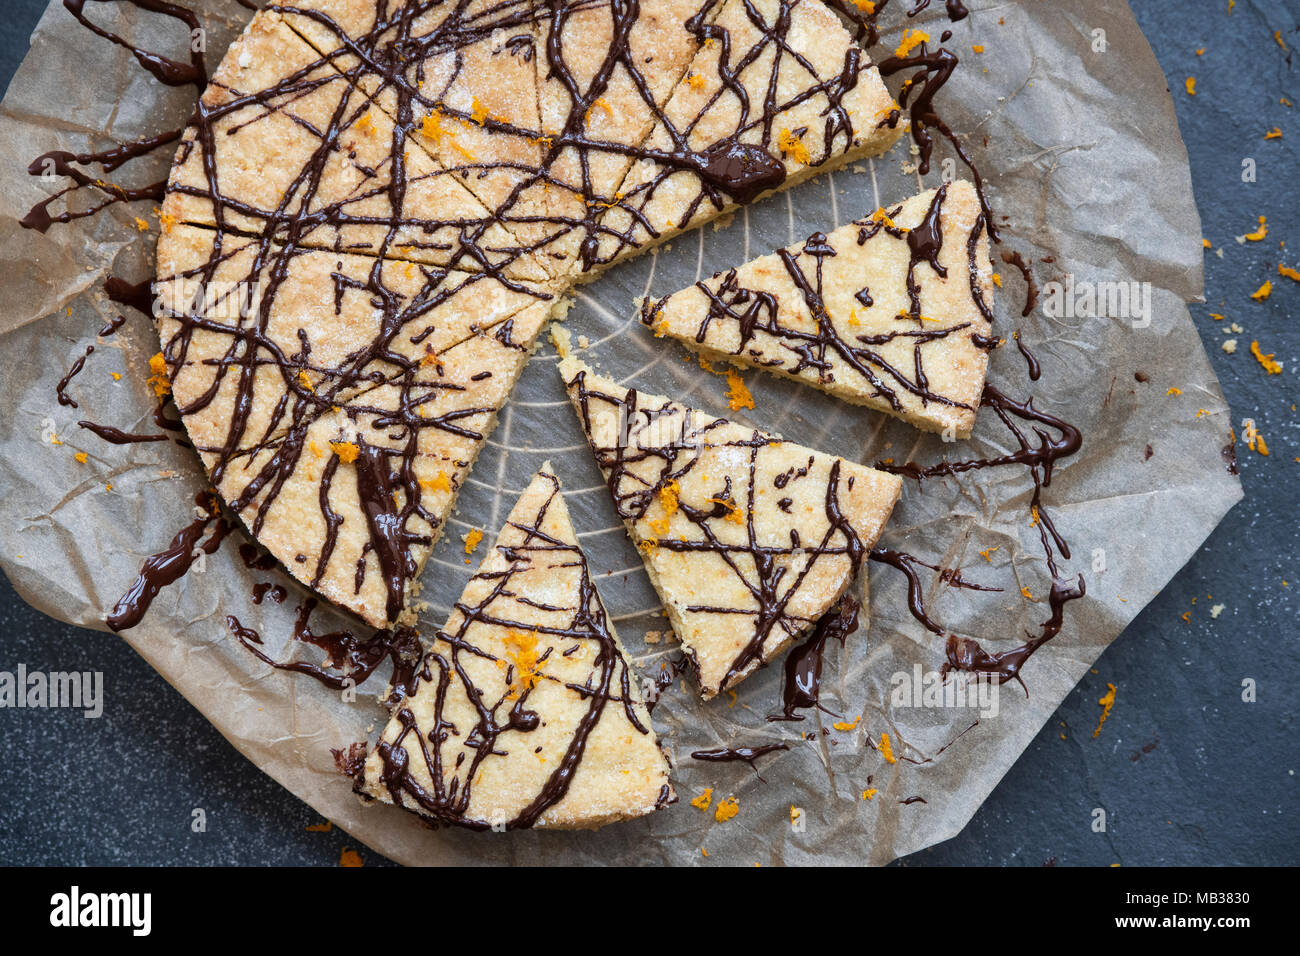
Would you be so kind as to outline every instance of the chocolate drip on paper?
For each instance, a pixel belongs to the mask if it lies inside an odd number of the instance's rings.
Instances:
[[[1050,583],[1047,620],[1020,646],[990,655],[976,640],[947,633],[945,671],[964,671],[997,678],[1000,684],[1015,679],[1023,685],[1019,672],[1034,653],[1063,630],[1065,605],[1084,596],[1086,588],[1082,573],[1072,580],[1060,569],[1059,558],[1070,559],[1070,548],[1042,503],[1042,491],[1051,485],[1055,463],[1076,454],[1082,445],[1081,431],[1064,420],[1034,407],[1033,397],[1018,401],[991,384],[985,386],[981,407],[990,408],[1011,434],[1017,450],[995,457],[940,462],[929,466],[878,463],[876,467],[920,481],[927,478],[954,476],[969,471],[1016,466],[1027,468],[1035,484],[1028,512],[1038,532]],[[931,631],[942,636],[947,632],[927,614],[913,560],[909,561],[890,561],[907,575],[909,582],[909,607],[914,617]]]
[[[147,559],[135,581],[106,617],[106,622],[113,631],[125,630],[137,625],[161,590],[179,580],[191,567],[200,554],[214,554],[233,526],[222,515],[210,493],[201,493],[195,500],[196,506],[205,512],[177,533],[168,547]]]
[[[811,633],[804,641],[789,651],[783,663],[782,713],[778,715],[768,715],[768,721],[803,721],[803,716],[797,710],[814,708],[826,710],[820,703],[820,681],[824,654],[827,643],[832,639],[838,640],[842,647],[848,635],[857,629],[860,605],[855,599],[846,596],[818,620]]]
[[[395,702],[409,693],[422,650],[418,634],[409,626],[378,630],[364,638],[347,629],[319,634],[311,628],[310,619],[318,603],[316,598],[309,598],[296,609],[292,639],[325,651],[324,662],[318,663],[300,660],[276,661],[263,650],[264,641],[257,631],[242,624],[236,616],[227,614],[226,623],[233,636],[256,657],[273,668],[306,675],[333,689],[355,688],[361,685],[387,660],[391,665],[389,702]],[[269,589],[277,603],[283,600],[283,586],[268,587],[255,595],[254,603],[259,603]]]

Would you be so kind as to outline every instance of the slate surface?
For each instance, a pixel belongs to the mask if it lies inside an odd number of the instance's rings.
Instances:
[[[1183,4],[1133,0],[1134,10],[1170,82],[1188,152],[1205,235],[1225,255],[1206,254],[1206,302],[1191,309],[1233,410],[1235,426],[1252,417],[1270,446],[1267,458],[1238,445],[1246,496],[1187,566],[1109,649],[958,837],[901,861],[899,865],[1285,864],[1300,858],[1300,821],[1296,801],[1295,688],[1300,681],[1296,593],[1300,588],[1300,523],[1296,521],[1300,442],[1295,406],[1300,327],[1289,313],[1300,301],[1300,284],[1277,274],[1277,262],[1300,267],[1300,252],[1278,247],[1290,237],[1300,250],[1300,213],[1294,201],[1300,125],[1300,89],[1292,48],[1300,43],[1300,4],[1242,0],[1229,16],[1226,1]],[[0,669],[103,671],[109,706],[98,720],[59,710],[0,710],[6,769],[0,789],[0,864],[336,864],[349,841],[341,831],[309,832],[317,815],[237,753],[197,712],[123,643],[107,635],[58,624],[24,605],[0,575]],[[6,0],[0,43],[0,87],[8,85],[45,0]],[[1270,376],[1249,352],[1253,338],[1284,365],[1284,373]],[[1117,702],[1099,737],[1092,737],[1108,682],[1117,685]],[[1268,240],[1240,246],[1234,237],[1253,230],[1260,215],[1268,217]],[[206,833],[190,832],[195,807],[206,811]],[[1107,810],[1107,832],[1092,832],[1093,810]],[[1274,293],[1263,303],[1249,297],[1269,277]],[[1257,702],[1242,701],[1242,681],[1256,681]],[[1255,182],[1243,182],[1243,160],[1254,160]],[[1235,355],[1221,350],[1228,337],[1239,342]],[[386,862],[362,848],[366,866]],[[1188,75],[1197,77],[1194,97],[1184,91]],[[1284,136],[1264,139],[1275,125]],[[1245,331],[1224,333],[1233,321]]]

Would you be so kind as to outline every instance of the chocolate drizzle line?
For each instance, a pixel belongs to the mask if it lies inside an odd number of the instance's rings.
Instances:
[[[899,96],[901,106],[908,110],[912,137],[920,152],[918,171],[922,176],[929,172],[934,145],[932,130],[937,130],[948,142],[970,172],[976,188],[990,238],[997,243],[1000,238],[986,193],[984,181],[965,147],[938,113],[934,105],[934,98],[956,69],[960,58],[942,46],[931,52],[923,41],[915,53],[905,56],[892,55],[878,64],[879,72],[886,77],[909,70],[916,70],[905,84]],[[884,121],[893,125],[901,118],[896,112]]]
[[[985,386],[981,404],[992,410],[1014,438],[1018,448],[1007,454],[990,458],[947,461],[924,467],[910,462],[900,466],[880,463],[875,467],[921,481],[926,478],[954,476],[968,471],[1014,466],[1027,467],[1035,485],[1029,508],[1037,528],[1051,582],[1048,598],[1049,616],[1036,634],[1026,634],[1028,639],[1022,646],[990,655],[973,639],[947,634],[945,673],[956,670],[997,677],[1000,684],[1015,679],[1025,686],[1019,672],[1034,652],[1062,631],[1065,605],[1084,596],[1086,589],[1082,573],[1073,581],[1063,574],[1057,559],[1070,559],[1070,548],[1043,504],[1042,491],[1051,484],[1055,463],[1076,454],[1082,445],[1081,431],[1062,419],[1034,408],[1033,397],[1018,402],[991,384]],[[914,617],[931,631],[942,636],[945,630],[930,618],[925,609],[913,560],[893,563],[909,577],[909,607]]]
[[[707,509],[678,500],[678,512],[695,527],[695,537],[659,536],[654,547],[673,552],[717,555],[748,591],[755,605],[751,610],[702,604],[686,606],[688,612],[742,615],[753,620],[742,628],[751,635],[730,664],[718,688],[724,690],[741,678],[752,665],[764,663],[768,643],[799,635],[815,622],[789,614],[787,607],[818,562],[831,556],[846,556],[856,572],[866,550],[840,505],[841,462],[837,459],[830,464],[824,500],[827,529],[820,541],[801,541],[792,529],[790,546],[760,543],[754,524],[758,454],[774,440],[756,429],[745,439],[723,440],[712,432],[731,423],[721,418],[696,423],[692,410],[668,401],[657,407],[642,404],[640,393],[632,389],[621,397],[589,386],[583,370],[566,384],[612,496],[617,513],[629,526],[641,519],[669,482],[680,481],[701,464],[703,449],[736,448],[747,459],[748,481],[738,501],[730,477],[723,475]],[[596,446],[591,407],[593,399],[609,406],[621,427],[615,447]],[[731,514],[734,506],[745,515],[746,542],[733,545],[722,542],[709,524]],[[783,473],[773,480],[778,489],[804,476],[813,463],[812,457],[799,473]],[[807,558],[798,571],[786,580],[793,568],[777,559],[798,554]],[[652,479],[633,469],[652,461],[658,471]]]
[[[786,743],[777,742],[756,746],[743,746],[731,748],[718,748],[691,752],[691,758],[703,762],[726,762],[741,761],[748,763],[760,780],[764,779],[758,774],[756,762],[759,758],[770,753],[790,750]]]
[[[311,597],[296,609],[292,640],[314,646],[326,652],[322,663],[298,660],[276,661],[263,650],[264,641],[257,631],[243,625],[235,615],[226,616],[227,626],[239,642],[260,660],[276,669],[307,675],[329,688],[360,687],[386,659],[391,663],[389,703],[394,703],[409,693],[422,649],[418,635],[414,629],[407,627],[377,630],[365,639],[346,629],[320,634],[311,629],[310,620],[318,602]],[[267,585],[255,594],[254,603],[259,603],[269,589],[276,604],[283,600],[284,587]]]
[[[1029,264],[1018,250],[1012,251],[1003,250],[1000,257],[1004,263],[1015,266],[1021,274],[1026,285],[1026,294],[1025,303],[1021,312],[1021,317],[1026,317],[1031,314],[1038,301],[1038,287]]]
[[[414,691],[433,701],[433,721],[422,727],[407,703],[399,706],[392,716],[401,729],[392,738],[387,732],[375,749],[383,764],[378,780],[397,806],[407,806],[443,823],[485,830],[490,824],[467,815],[475,786],[485,762],[520,748],[532,748],[527,735],[543,725],[543,716],[528,707],[534,687],[528,683],[492,702],[470,677],[464,660],[483,657],[513,667],[470,639],[475,624],[536,634],[551,645],[537,658],[540,665],[558,645],[593,647],[592,671],[584,684],[567,683],[565,687],[586,699],[586,707],[558,764],[534,798],[505,826],[511,830],[534,826],[546,811],[564,798],[582,760],[590,736],[610,702],[621,707],[631,726],[642,735],[650,732],[635,710],[629,666],[619,651],[580,548],[542,531],[547,512],[560,493],[557,479],[544,473],[551,485],[548,496],[528,525],[512,520],[511,528],[525,536],[521,543],[497,546],[510,563],[505,570],[479,571],[474,580],[492,584],[484,598],[473,606],[458,600],[452,620],[459,619],[454,629],[440,631],[417,671]],[[535,554],[549,566],[557,564],[580,569],[575,606],[548,610],[572,612],[568,625],[539,627],[502,616],[496,605],[518,600],[522,589],[514,580],[531,569]],[[461,684],[478,717],[472,727],[454,726],[443,713],[452,683]],[[432,785],[426,787],[411,772],[412,761],[421,761]],[[536,681],[557,680],[539,668]]]
[[[72,179],[74,183],[35,205],[20,221],[23,226],[44,233],[55,223],[66,223],[92,215],[113,204],[141,200],[162,201],[166,182],[162,181],[138,187],[125,187],[85,173],[76,166],[98,165],[106,173],[114,171],[130,160],[150,153],[179,139],[183,130],[177,129],[97,152],[73,153],[56,149],[37,157],[28,167],[29,175],[43,176],[51,172]],[[95,24],[85,13],[87,0],[63,0],[64,7],[84,26],[96,34],[130,51],[138,63],[160,82],[173,87],[192,85],[200,94],[207,85],[207,74],[201,45],[189,42],[190,60],[184,63],[145,49]],[[187,40],[201,29],[197,16],[188,8],[159,0],[126,0],[131,6],[180,21],[185,26]],[[87,188],[95,190],[104,197],[100,203],[80,211],[67,210],[51,215],[50,205],[76,191]],[[107,0],[89,0],[98,3]]]
[[[136,580],[107,616],[106,622],[113,631],[125,630],[137,625],[161,590],[180,579],[189,569],[201,553],[213,555],[233,526],[221,515],[213,495],[209,492],[198,494],[195,504],[206,512],[180,531],[167,548],[153,555],[146,560]]]
[[[803,721],[803,717],[796,710],[814,708],[831,713],[819,703],[821,672],[826,645],[832,639],[838,640],[842,647],[848,635],[857,629],[860,605],[854,598],[845,596],[829,611],[819,619],[808,637],[788,653],[783,663],[782,714],[768,716],[768,721]]]

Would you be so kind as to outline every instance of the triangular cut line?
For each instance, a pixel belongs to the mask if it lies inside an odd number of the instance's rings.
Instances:
[[[313,418],[408,374],[470,338],[491,332],[533,306],[554,309],[555,300],[523,283],[505,283],[484,273],[457,273],[403,260],[385,260],[309,248],[293,249],[262,238],[233,237],[204,226],[169,226],[160,244],[158,292],[164,307],[159,326],[177,400],[191,428],[207,429],[192,418],[203,410],[194,404],[239,359],[219,352],[242,345],[243,360],[259,365],[252,386],[284,388],[289,401],[303,404]],[[229,452],[258,450],[243,440],[247,434],[261,435],[261,443],[283,436],[301,414],[284,406],[276,421],[245,422]],[[188,387],[182,370],[203,372],[201,387]],[[208,337],[207,350],[191,356],[195,335]],[[255,395],[245,392],[233,402],[237,406],[258,402]],[[217,411],[222,407],[215,393],[203,405]],[[204,306],[192,308],[201,289]],[[273,394],[269,405],[276,406],[281,396]]]
[[[405,129],[394,123],[347,75],[325,60],[274,12],[261,11],[233,44],[204,94],[176,154],[163,207],[165,219],[234,229],[334,250],[402,258],[471,271],[499,272],[540,281],[548,278],[544,270],[518,254],[516,242],[500,227],[493,213],[419,146],[411,150]]]
[[[475,829],[586,828],[650,813],[674,800],[666,758],[657,742],[639,684],[594,585],[549,461],[521,495],[492,547],[428,649],[410,689],[357,774],[357,791],[441,822]]]
[[[697,39],[722,7],[712,0],[699,7],[695,0],[644,0],[640,3],[540,4],[534,9],[511,3],[449,6],[441,24],[424,7],[400,6],[385,23],[367,17],[344,42],[348,26],[329,14],[346,12],[330,0],[316,0],[285,21],[338,70],[379,80],[377,89],[364,89],[397,123],[414,128],[413,102],[431,109],[441,147],[445,119],[481,139],[485,130],[497,130],[500,149],[510,155],[479,157],[459,146],[451,133],[452,151],[441,156],[418,136],[412,138],[446,169],[466,171],[465,185],[496,213],[503,226],[556,277],[571,274],[582,240],[571,234],[582,231],[595,246],[598,219],[613,202],[623,179],[699,45]],[[467,49],[494,42],[493,55],[524,56],[532,65],[534,121],[527,126],[493,114],[476,99],[456,107],[428,99],[410,83],[408,51],[396,56],[396,45],[436,49],[432,56],[446,56],[442,47]],[[505,176],[515,188],[494,194],[482,184],[500,180],[504,167],[516,173],[522,151],[544,145],[531,171]],[[644,121],[625,130],[626,113],[645,111]],[[572,43],[552,42],[557,20]],[[447,42],[433,45],[430,39],[446,29]],[[530,41],[532,50],[514,48],[517,39]],[[417,41],[409,36],[413,26],[424,31]],[[640,66],[654,62],[654,73],[646,75]],[[497,34],[512,34],[506,43],[497,44]],[[400,70],[385,66],[388,61],[400,62]],[[395,103],[380,96],[384,91],[396,97]],[[571,59],[584,68],[573,71]]]

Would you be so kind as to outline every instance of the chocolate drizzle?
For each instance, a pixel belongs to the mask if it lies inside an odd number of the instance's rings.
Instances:
[[[125,630],[137,625],[161,590],[179,580],[191,567],[200,554],[213,555],[233,526],[223,518],[210,493],[202,493],[196,499],[196,506],[205,512],[179,531],[167,548],[149,557],[145,562],[136,580],[107,616],[106,622],[113,631]]]
[[[690,754],[692,759],[703,762],[727,762],[742,761],[747,763],[758,776],[756,762],[759,758],[770,753],[789,750],[789,745],[779,742],[756,746],[743,746],[731,748],[719,748],[695,751]]]
[[[860,605],[855,599],[845,596],[817,622],[809,636],[788,653],[783,663],[782,714],[768,716],[768,721],[803,721],[803,717],[796,710],[813,708],[826,710],[820,703],[820,680],[826,644],[832,639],[838,640],[842,647],[848,635],[857,629]]]
[[[970,172],[976,188],[990,238],[996,242],[1000,240],[982,177],[965,147],[938,113],[933,101],[939,91],[951,77],[959,62],[957,55],[942,46],[931,52],[923,41],[914,53],[904,56],[890,56],[878,64],[879,72],[886,77],[909,70],[916,70],[904,85],[899,95],[899,103],[909,113],[911,135],[919,151],[918,172],[922,175],[929,173],[934,144],[933,129],[944,137]],[[885,123],[895,125],[901,117],[896,113],[886,118]]]
[[[260,660],[276,669],[307,675],[328,687],[338,689],[361,686],[386,659],[391,665],[389,702],[394,703],[409,693],[422,649],[418,635],[412,628],[404,627],[377,630],[365,639],[347,629],[318,634],[311,628],[311,617],[319,602],[311,597],[296,609],[292,640],[314,646],[326,652],[324,660],[319,663],[300,660],[276,661],[263,650],[264,641],[257,631],[242,624],[235,615],[226,615],[227,626],[239,642]],[[277,586],[271,593],[278,604],[282,599],[283,587]],[[261,603],[261,596],[255,595],[254,603]]]
[[[20,222],[23,226],[44,233],[55,223],[66,223],[93,215],[112,204],[142,200],[159,202],[163,199],[165,182],[157,182],[143,186],[127,187],[90,176],[76,167],[96,164],[106,173],[114,171],[130,160],[150,153],[179,139],[183,131],[177,129],[97,152],[74,153],[60,150],[50,151],[36,158],[28,167],[29,174],[42,177],[51,173],[71,179],[74,183],[32,207]],[[95,24],[85,13],[87,0],[63,0],[64,7],[84,26],[96,34],[130,51],[139,64],[163,84],[176,87],[190,85],[200,94],[207,84],[207,74],[201,44],[192,41],[202,28],[194,12],[182,6],[159,0],[126,0],[133,7],[180,21],[185,26],[190,50],[189,63],[184,63],[145,49]],[[70,208],[52,215],[49,207],[65,196],[86,188],[96,190],[103,198],[98,204],[75,212]]]
[[[1000,257],[1004,263],[1012,265],[1021,273],[1026,286],[1026,294],[1025,303],[1021,312],[1022,318],[1030,315],[1037,304],[1039,291],[1034,276],[1029,264],[1018,250],[1009,251],[1003,250]]]
[[[926,478],[952,476],[974,470],[1014,466],[1027,467],[1035,486],[1030,501],[1030,514],[1038,533],[1051,582],[1048,598],[1049,618],[1041,624],[1038,634],[1027,634],[1028,640],[1018,647],[990,655],[973,639],[947,634],[945,672],[959,670],[997,678],[1000,683],[1020,679],[1020,671],[1034,652],[1059,634],[1064,624],[1064,608],[1069,602],[1082,598],[1086,589],[1082,573],[1073,581],[1062,572],[1057,559],[1071,557],[1069,547],[1042,502],[1043,489],[1050,486],[1056,462],[1075,455],[1082,445],[1081,431],[1064,420],[1035,408],[1031,397],[1023,401],[1014,400],[992,384],[985,386],[981,406],[990,408],[1015,439],[1017,450],[996,457],[941,462],[932,466],[880,464],[876,467],[920,481]],[[914,617],[931,631],[942,636],[946,631],[926,613],[914,559],[886,560],[907,574],[909,585],[909,607]],[[959,586],[990,590],[963,582]],[[950,584],[961,580],[949,577]]]

